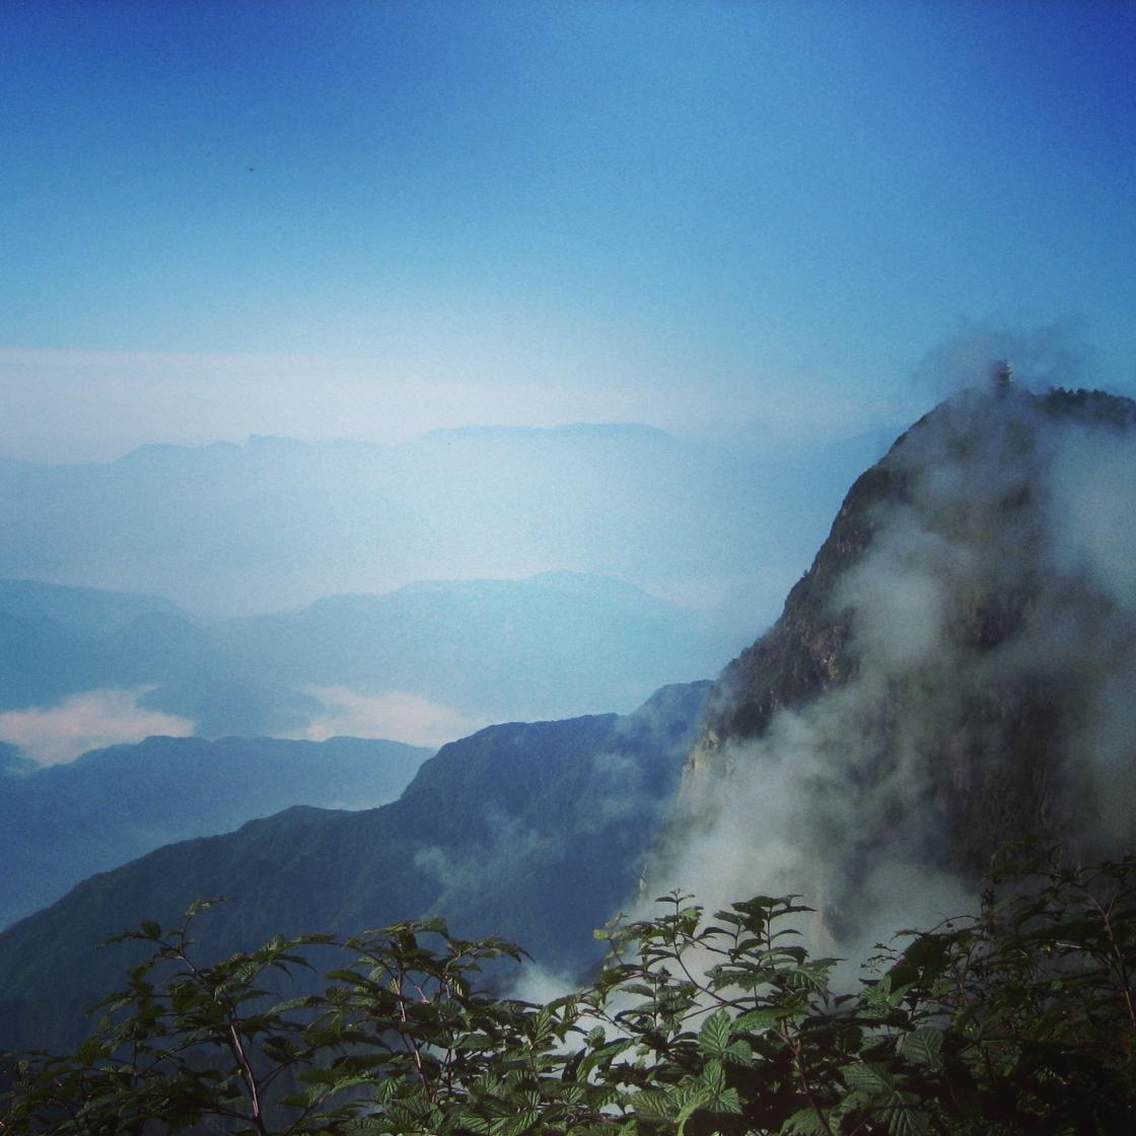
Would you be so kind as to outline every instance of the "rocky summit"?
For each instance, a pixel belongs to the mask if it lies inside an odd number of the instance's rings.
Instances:
[[[924,416],[854,483],[809,571],[794,587],[776,624],[727,666],[712,692],[698,741],[688,761],[681,805],[662,842],[651,877],[723,898],[755,888],[809,890],[824,902],[834,930],[862,923],[850,910],[901,904],[901,892],[941,897],[944,913],[1006,841],[1035,837],[1105,854],[1130,846],[1134,831],[1136,725],[1128,693],[1136,668],[1136,610],[1130,522],[1136,454],[1136,402],[1096,392],[1055,390],[1043,395],[1000,383],[988,390],[965,390]]]

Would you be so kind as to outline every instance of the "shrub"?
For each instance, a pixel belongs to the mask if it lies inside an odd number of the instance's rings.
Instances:
[[[323,935],[277,940],[210,966],[195,961],[191,931],[206,903],[196,904],[172,932],[148,922],[123,937],[151,945],[151,958],[130,971],[126,989],[103,1002],[93,1035],[73,1055],[10,1057],[0,1103],[0,1132],[70,1134],[211,1132],[424,1134],[494,1136],[619,1133],[623,1136],[742,1136],[748,1134],[1096,1133],[1136,1130],[1136,1019],[1132,977],[1136,967],[1136,859],[1068,869],[1049,857],[1015,863],[991,876],[978,916],[905,935],[906,946],[885,950],[854,994],[832,990],[833,959],[810,957],[791,922],[807,909],[793,897],[756,897],[707,918],[685,895],[666,896],[657,919],[608,928],[611,957],[594,984],[543,1006],[491,995],[483,967],[523,953],[501,940],[466,941],[452,936],[442,922],[407,922],[340,942]],[[338,958],[320,991],[281,1000],[274,989],[328,950]]]

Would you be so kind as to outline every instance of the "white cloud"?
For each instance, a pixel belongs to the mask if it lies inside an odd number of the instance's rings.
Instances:
[[[188,719],[139,707],[138,700],[150,687],[141,687],[127,690],[105,689],[70,696],[55,706],[0,713],[0,739],[19,747],[26,756],[43,765],[68,763],[88,750],[124,743],[134,743],[153,735],[191,736],[194,732],[194,723]]]
[[[319,741],[335,736],[378,737],[422,746],[435,747],[470,734],[490,724],[490,720],[467,715],[456,709],[412,693],[389,691],[378,694],[361,694],[343,686],[307,687],[307,692],[320,700],[327,712],[312,722],[303,733],[304,738]]]
[[[961,828],[973,822],[1014,824],[1018,800],[980,802],[978,794],[1002,792],[1004,761],[1036,761],[1038,804],[1072,846],[1111,854],[1129,838],[1136,777],[1133,753],[1136,717],[1131,691],[1136,680],[1136,545],[1129,520],[1136,505],[1136,442],[1109,429],[1088,429],[1036,411],[1032,400],[971,393],[940,409],[888,462],[898,488],[857,521],[872,528],[870,545],[844,568],[829,593],[829,619],[846,618],[851,637],[838,682],[816,688],[815,698],[775,709],[760,736],[744,740],[706,736],[692,757],[676,815],[648,880],[648,896],[679,885],[711,908],[747,895],[799,892],[824,912],[824,922],[801,923],[816,949],[858,957],[901,925],[927,926],[976,905],[951,850]],[[813,653],[829,649],[799,610],[794,613]],[[1026,747],[1031,723],[1047,732]],[[1047,724],[1043,708],[1051,702],[1057,725]],[[1024,777],[1013,793],[1029,791]]]

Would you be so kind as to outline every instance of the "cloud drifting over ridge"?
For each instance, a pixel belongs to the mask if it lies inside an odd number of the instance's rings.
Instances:
[[[926,352],[915,368],[912,376],[914,388],[930,391],[934,397],[943,398],[963,390],[977,380],[985,379],[990,368],[1002,360],[1010,360],[1015,370],[1017,383],[1040,391],[1056,386],[1075,386],[1080,383],[1093,354],[1075,322],[1059,321],[1032,327],[1009,327],[993,319],[958,319],[950,333]]]
[[[1110,852],[1133,835],[1130,802],[1136,798],[1136,715],[1130,694],[1136,682],[1136,542],[1129,522],[1136,499],[1136,434],[1044,413],[1027,393],[1000,400],[970,390],[942,407],[888,459],[904,488],[875,502],[864,520],[873,530],[866,552],[842,569],[822,619],[848,619],[847,681],[828,686],[804,704],[781,707],[760,736],[697,748],[668,840],[651,872],[650,896],[677,884],[711,908],[758,893],[799,892],[824,911],[824,925],[811,928],[815,947],[856,954],[902,926],[929,925],[974,906],[959,848],[969,842],[972,861],[983,851],[976,829],[1008,827],[1036,813],[1085,848]]]
[[[152,735],[192,736],[195,724],[189,719],[139,707],[138,701],[152,687],[139,687],[130,689],[103,689],[70,696],[54,706],[8,711],[0,714],[0,739],[19,747],[24,755],[42,765],[65,764],[90,750],[123,743],[134,743]]]
[[[326,712],[311,722],[301,736],[309,740],[322,741],[335,736],[348,736],[380,738],[429,747],[438,747],[449,741],[469,735],[490,724],[490,720],[467,715],[452,707],[433,702],[420,695],[399,691],[388,691],[376,694],[363,694],[344,686],[309,686],[304,691],[323,702]]]

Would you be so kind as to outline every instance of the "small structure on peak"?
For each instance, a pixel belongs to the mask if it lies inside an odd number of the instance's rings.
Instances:
[[[991,369],[991,376],[996,393],[1004,393],[1013,383],[1013,367],[1007,359],[1002,359],[994,364]]]

